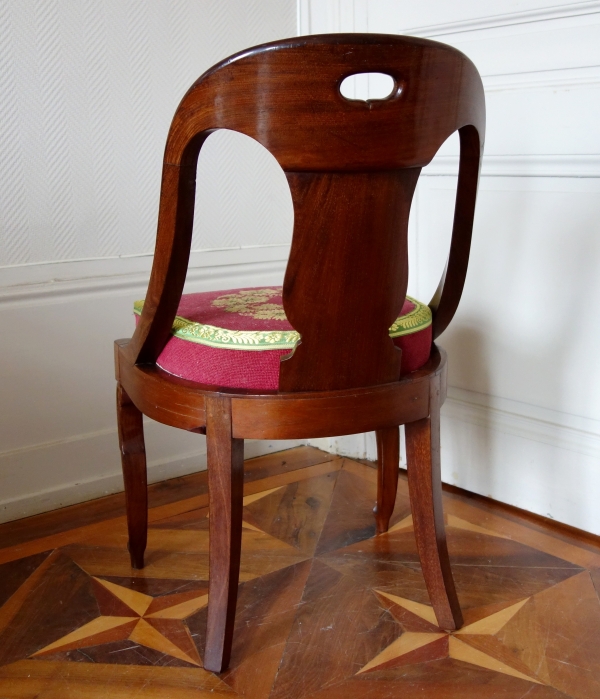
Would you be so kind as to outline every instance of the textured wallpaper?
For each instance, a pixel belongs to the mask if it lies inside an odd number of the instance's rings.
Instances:
[[[162,153],[171,116],[188,86],[211,65],[241,48],[296,34],[296,0],[1,0],[0,9],[0,266],[149,253],[153,250],[158,204]],[[236,134],[220,133],[211,136],[200,157],[194,249],[285,243],[291,238],[292,212],[284,176],[269,154],[252,140]]]

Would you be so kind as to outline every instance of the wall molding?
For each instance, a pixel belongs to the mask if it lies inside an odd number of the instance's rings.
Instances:
[[[486,93],[514,90],[548,89],[557,88],[567,89],[579,87],[594,86],[600,84],[600,65],[592,65],[573,68],[558,69],[554,70],[526,71],[515,73],[498,74],[483,76],[483,82]]]
[[[491,498],[600,535],[600,517],[596,503],[596,495],[600,482],[598,463],[600,456],[600,422],[519,402],[449,387],[448,397],[442,409],[442,477],[444,481]],[[330,452],[356,458],[376,458],[374,434],[313,440],[308,443]],[[401,444],[401,467],[406,467],[403,444]]]
[[[102,310],[114,307],[114,300],[130,309],[134,298],[142,298],[147,287],[152,256],[136,256],[129,258],[86,260],[3,268],[0,292],[0,309],[7,319],[21,317],[21,307],[29,307],[34,315],[42,306],[54,332],[48,340],[50,354],[63,342],[65,330],[81,319],[82,299],[95,311],[100,310],[101,325],[97,330],[106,340],[105,361],[94,364],[86,386],[102,387],[98,394],[98,402],[89,402],[90,413],[98,419],[63,420],[59,413],[53,429],[59,438],[31,444],[37,433],[21,423],[12,449],[0,453],[0,472],[4,486],[0,495],[0,521],[9,521],[117,492],[123,489],[116,429],[113,422],[114,407],[111,345],[122,322]],[[193,252],[187,281],[192,292],[279,283],[283,279],[289,246],[276,245],[247,248]],[[206,464],[205,437],[162,426],[148,419],[145,424],[149,480],[155,482],[202,470]],[[8,397],[18,390],[28,391],[39,415],[54,408],[51,394],[45,389],[35,394],[35,378],[20,369],[3,386]],[[250,457],[299,445],[300,441],[270,442],[248,440],[245,456]],[[74,362],[81,362],[82,344],[66,340],[61,350]],[[15,334],[9,356],[18,356],[21,339]],[[65,376],[66,392],[78,390],[70,376]],[[91,432],[88,427],[99,423],[101,429]],[[63,360],[56,371],[63,371],[67,365]]]
[[[79,435],[65,439],[26,447],[8,452],[0,453],[0,472],[43,473],[51,471],[62,464],[75,464],[66,480],[61,483],[44,483],[38,477],[35,489],[31,489],[31,482],[27,478],[27,487],[19,494],[0,500],[0,523],[22,518],[123,491],[123,481],[119,458],[117,431],[115,427],[91,433]],[[147,445],[147,467],[149,484],[186,475],[206,469],[206,439],[201,435],[192,435],[198,447],[190,448],[189,442],[182,447],[178,445],[178,431],[158,425],[150,420],[144,420],[144,428]],[[300,440],[245,440],[245,458],[251,458],[298,446],[304,443]],[[172,438],[165,441],[165,429],[172,431]]]
[[[448,418],[468,424],[555,447],[594,458],[600,459],[600,421],[551,410],[512,400],[499,398],[449,386],[447,399],[442,408],[442,419]],[[343,455],[358,458],[376,458],[376,452],[367,434],[310,440],[311,445]]]
[[[116,258],[106,258],[95,260],[79,260],[33,265],[0,268],[0,306],[38,304],[85,295],[99,295],[147,288],[153,255]],[[194,251],[191,255],[186,283],[213,287],[215,283],[239,286],[237,279],[283,272],[289,253],[289,245],[271,245],[219,250]]]
[[[494,499],[596,534],[600,534],[600,513],[597,507],[597,493],[600,486],[600,421],[548,410],[534,406],[452,389],[442,411],[442,477],[447,482]]]
[[[539,154],[525,155],[488,155],[484,154],[481,173],[481,177],[546,177],[579,178],[600,178],[600,154],[572,155],[543,155]],[[454,155],[443,156],[439,155],[421,172],[425,176],[456,176],[458,172],[458,156]]]
[[[297,33],[299,36],[306,35],[311,33],[310,8],[311,0],[296,0],[297,12],[296,10],[297,24]]]
[[[455,420],[551,446],[595,458],[600,458],[600,421],[572,415],[506,399],[500,399],[470,391],[449,387],[447,399],[442,410],[442,416]]]
[[[401,33],[427,38],[459,34],[532,23],[536,23],[599,14],[600,10],[600,2],[596,0],[590,0],[586,2],[567,3],[539,9],[485,16],[461,21],[440,23],[403,28]],[[298,34],[307,34],[315,32],[311,21],[311,7],[315,0],[297,0],[298,26]],[[343,14],[345,18],[364,15],[364,0],[352,0],[351,7],[331,6],[332,16],[339,20]],[[339,27],[331,30],[340,31]]]
[[[498,254],[498,262],[472,278],[480,312],[483,301],[495,303],[494,292],[507,277],[518,288],[527,290],[530,278],[541,286],[528,297],[528,313],[545,318],[544,287],[559,271],[594,300],[593,272],[578,278],[597,237],[597,208],[594,197],[600,175],[600,149],[594,119],[600,94],[600,65],[597,49],[600,26],[600,0],[554,3],[532,10],[534,3],[501,3],[485,7],[471,0],[452,6],[441,1],[413,7],[409,16],[392,0],[298,0],[299,23],[302,33],[377,31],[436,39],[452,44],[472,58],[481,71],[489,109],[489,151],[483,156],[480,208],[488,230],[478,245],[478,255]],[[451,388],[442,413],[442,474],[446,482],[600,535],[600,514],[596,503],[600,480],[600,421],[498,397]],[[446,144],[422,173],[425,179],[418,196],[436,192],[415,213],[411,235],[420,245],[413,244],[413,282],[425,286],[431,267],[443,263],[439,245],[447,246],[447,216],[451,216],[453,182],[458,173],[457,139]],[[549,405],[575,410],[580,396],[581,411],[598,418],[598,403],[589,394],[595,375],[584,385],[572,389],[565,404],[550,402],[561,398],[544,391],[545,372],[552,371],[550,358],[561,357],[562,346],[548,349],[538,370],[525,375],[491,353],[470,367],[469,362],[474,349],[467,335],[455,338],[463,352],[460,373],[467,386],[493,386],[505,396],[548,397]],[[521,344],[528,343],[529,334],[504,336],[506,319],[484,314],[479,333],[490,342],[503,341],[518,359]],[[320,447],[353,457],[374,456],[372,435],[324,439]],[[579,334],[571,356],[588,356],[597,339],[595,330]],[[522,221],[524,229],[506,231],[503,221]],[[513,238],[518,232],[520,257],[512,262]],[[547,241],[552,253],[540,256],[539,243]],[[534,345],[522,350],[531,362]],[[565,230],[562,221],[572,221],[572,230]],[[557,227],[546,231],[554,220]]]
[[[406,28],[403,33],[426,38],[459,34],[532,23],[536,23],[582,16],[600,14],[600,2],[594,0],[589,2],[567,3],[547,8],[487,16],[461,21]]]

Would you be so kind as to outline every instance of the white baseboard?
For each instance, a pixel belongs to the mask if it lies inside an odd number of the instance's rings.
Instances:
[[[311,439],[307,441],[309,445],[320,449],[327,452],[341,456],[346,456],[354,458],[369,458],[367,443],[372,433],[360,433],[362,434],[348,435],[340,437],[330,437]]]
[[[151,260],[150,255],[108,260],[85,260],[3,269],[0,281],[0,324],[19,331],[4,334],[0,372],[2,418],[0,437],[0,521],[9,521],[121,491],[123,487],[115,423],[114,400],[113,340],[131,335],[134,327],[131,303],[145,294]],[[282,283],[289,246],[282,245],[193,252],[185,288],[191,292]],[[149,481],[154,482],[191,473],[206,467],[205,438],[147,421],[146,429]],[[300,442],[248,442],[245,454],[253,456],[295,446]]]
[[[597,505],[600,488],[600,422],[523,403],[450,387],[447,400],[442,409],[441,439],[442,455],[442,478],[445,482],[496,500],[564,523],[600,536],[600,510]],[[310,441],[313,445],[332,452],[355,458],[377,458],[373,433]],[[401,465],[406,466],[402,455]]]
[[[600,174],[600,156],[593,154],[577,155],[573,154],[565,155],[490,155],[486,154],[483,160],[481,173],[481,177],[521,177],[598,178]],[[423,171],[424,176],[457,176],[459,159],[457,155],[438,155]]]
[[[374,432],[368,432],[359,434],[337,437],[314,439],[307,441],[310,445],[341,456],[347,456],[352,458],[365,459],[373,461],[377,460],[377,452],[376,441]],[[406,468],[404,444],[401,438],[400,463],[400,467]]]
[[[515,401],[464,390],[449,386],[448,398],[442,410],[444,417],[479,427],[488,428],[500,433],[507,434],[575,453],[600,459],[600,421],[569,414]]]
[[[600,488],[600,425],[596,421],[508,400],[498,399],[452,388],[443,410],[442,427],[442,477],[444,481],[462,488],[593,533],[600,535],[600,511],[597,505]]]

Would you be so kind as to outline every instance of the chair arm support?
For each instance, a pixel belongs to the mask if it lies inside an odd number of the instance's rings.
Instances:
[[[434,340],[444,331],[454,316],[462,294],[468,266],[480,168],[483,145],[483,129],[472,125],[468,125],[459,129],[460,143],[460,159],[457,192],[450,250],[448,260],[439,285],[429,305],[433,316],[433,336]]]

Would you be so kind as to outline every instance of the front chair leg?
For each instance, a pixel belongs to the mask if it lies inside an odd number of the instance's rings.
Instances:
[[[392,515],[395,503],[397,491],[399,470],[399,426],[376,430],[377,454],[377,504],[375,508],[375,513],[377,534],[381,534],[388,531],[390,519]]]
[[[144,554],[147,542],[148,505],[146,461],[142,414],[133,403],[119,382],[117,386],[117,414],[118,430],[125,490],[128,533],[129,539],[128,546],[131,560],[131,564],[134,569],[142,569],[144,565]]]
[[[215,672],[221,672],[227,668],[230,659],[236,607],[240,562],[243,495],[243,439],[232,438],[231,400],[226,397],[206,397],[206,426],[209,496],[209,591],[207,632],[204,659],[204,669]]]
[[[464,622],[456,592],[449,559],[443,515],[440,456],[440,412],[439,385],[432,381],[430,404],[430,417],[405,424],[409,492],[416,540],[425,582],[436,617],[440,628],[450,631],[460,628]]]

